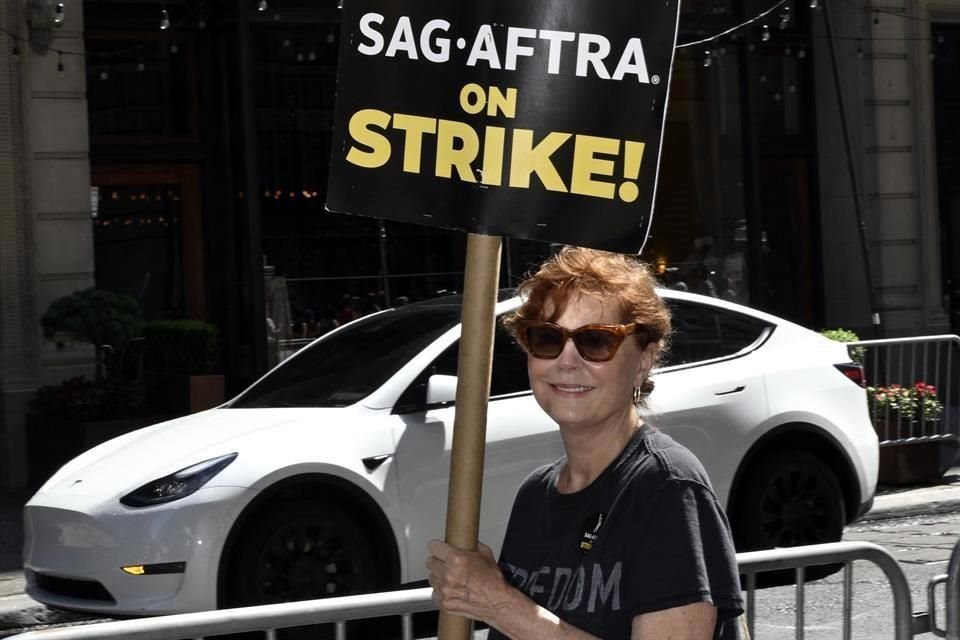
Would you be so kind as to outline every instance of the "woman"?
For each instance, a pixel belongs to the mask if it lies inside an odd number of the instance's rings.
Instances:
[[[531,389],[539,405],[558,425],[567,456],[532,473],[520,488],[510,517],[498,567],[490,549],[481,543],[477,552],[464,552],[437,540],[430,541],[427,567],[435,601],[442,610],[489,624],[489,639],[577,638],[710,640],[721,636],[743,609],[730,528],[700,462],[685,448],[644,422],[636,409],[654,387],[648,376],[670,334],[670,313],[656,293],[654,278],[645,266],[629,257],[567,246],[518,287],[526,302],[504,323],[527,353]]]

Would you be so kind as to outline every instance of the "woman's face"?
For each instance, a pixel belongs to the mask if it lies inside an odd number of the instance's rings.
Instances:
[[[652,364],[655,352],[652,347],[642,350],[636,337],[628,336],[621,345],[613,359],[606,362],[595,362],[584,360],[571,340],[567,340],[560,355],[554,359],[540,359],[528,355],[528,371],[533,393],[542,409],[563,428],[623,427],[624,420],[634,422],[633,388],[643,382]],[[616,304],[603,304],[595,297],[581,295],[570,300],[556,324],[570,330],[592,323],[621,324]],[[543,310],[548,318],[552,310],[549,305]]]

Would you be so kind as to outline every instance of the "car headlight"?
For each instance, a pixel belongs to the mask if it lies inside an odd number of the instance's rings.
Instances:
[[[185,497],[195,492],[233,461],[239,455],[235,452],[218,457],[206,460],[187,467],[169,475],[150,482],[123,496],[120,500],[122,504],[132,507],[145,507],[177,500]]]

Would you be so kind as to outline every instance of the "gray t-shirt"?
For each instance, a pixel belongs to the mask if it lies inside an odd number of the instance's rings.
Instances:
[[[700,461],[688,450],[663,433],[644,424],[618,456],[589,487],[569,495],[556,491],[556,479],[565,459],[535,470],[520,487],[511,513],[499,562],[507,581],[570,624],[605,640],[630,639],[632,619],[637,615],[700,602],[710,602],[718,608],[717,638],[727,636],[744,607],[730,527]],[[488,640],[500,640],[506,636],[491,628]]]

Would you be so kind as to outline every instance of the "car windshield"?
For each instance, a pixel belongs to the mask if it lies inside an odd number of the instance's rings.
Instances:
[[[460,321],[460,305],[455,303],[443,304],[435,302],[406,306],[363,318],[326,337],[321,338],[275,369],[231,403],[231,408],[296,407],[340,407],[354,404],[372,393],[401,367],[443,333]]]

